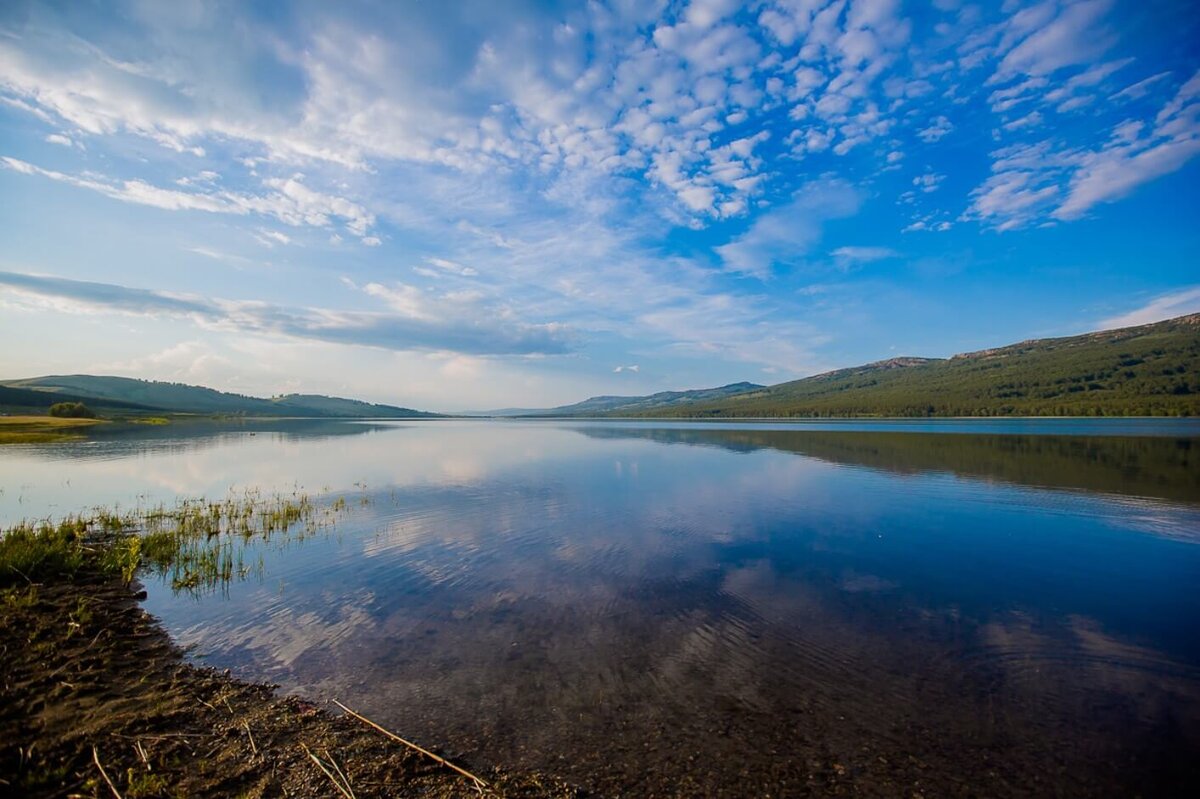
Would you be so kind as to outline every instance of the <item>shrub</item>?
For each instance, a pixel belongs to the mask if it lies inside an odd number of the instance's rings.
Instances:
[[[67,418],[96,418],[96,413],[81,402],[61,402],[51,405],[49,411],[49,415],[54,417]]]

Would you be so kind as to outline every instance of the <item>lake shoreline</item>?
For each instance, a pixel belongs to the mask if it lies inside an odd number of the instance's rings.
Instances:
[[[229,673],[190,664],[156,618],[140,608],[141,586],[86,567],[73,575],[9,588],[1,593],[0,661],[5,678],[0,695],[0,785],[32,799],[67,795],[135,799],[141,796],[265,796],[322,797],[346,795],[337,784],[339,768],[355,797],[386,796],[452,797],[477,794],[471,781],[358,721],[277,692],[274,686],[235,679]],[[484,795],[514,797],[575,797],[580,793],[560,781],[534,773],[514,774],[462,763],[491,786]]]

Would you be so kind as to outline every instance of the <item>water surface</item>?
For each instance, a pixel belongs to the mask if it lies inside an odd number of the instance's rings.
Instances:
[[[595,422],[254,423],[230,429],[161,429],[74,444],[12,447],[0,451],[0,519],[59,514],[95,504],[138,504],[184,496],[223,496],[230,488],[305,489],[349,498],[351,510],[330,534],[289,546],[260,547],[262,574],[212,593],[180,594],[152,580],[147,606],[199,660],[321,700],[337,698],[411,738],[443,748],[470,763],[545,769],[606,795],[794,795],[846,783],[865,794],[1176,794],[1196,779],[1200,737],[1200,426],[1184,420],[714,424]]]

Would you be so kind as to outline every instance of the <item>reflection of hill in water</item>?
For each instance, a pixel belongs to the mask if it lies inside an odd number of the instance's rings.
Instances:
[[[891,432],[694,429],[603,427],[574,428],[593,438],[642,438],[664,443],[714,447],[743,452],[766,449],[790,452],[835,463],[870,467],[900,473],[936,471],[1038,487],[1075,489],[1200,503],[1200,440],[1192,438],[974,434],[902,433]]]
[[[399,425],[343,420],[317,419],[248,419],[244,420],[214,420],[174,422],[166,425],[126,425],[94,428],[88,439],[76,442],[59,442],[35,447],[39,455],[48,460],[110,460],[137,454],[155,454],[204,450],[223,445],[250,433],[287,440],[313,440],[358,435],[396,429]]]

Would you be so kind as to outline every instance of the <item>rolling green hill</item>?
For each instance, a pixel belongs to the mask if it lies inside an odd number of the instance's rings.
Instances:
[[[941,359],[900,358],[827,373],[718,400],[632,413],[620,412],[609,415],[703,418],[724,417],[973,416],[1077,416],[1200,415],[1200,313],[1153,324],[1063,338],[1035,340]]]
[[[262,416],[302,416],[356,418],[432,418],[440,415],[410,409],[325,396],[292,394],[270,399],[265,399],[224,392],[200,386],[108,376],[66,375],[33,378],[0,382],[0,403],[9,395],[13,401],[11,407],[42,408],[41,412],[53,402],[80,401],[93,406],[133,414],[140,412]]]
[[[59,392],[52,393],[38,390],[12,387],[8,385],[0,384],[0,410],[6,413],[19,412],[44,414],[52,404],[60,402],[81,402],[100,410],[134,413],[154,410],[148,406],[114,400],[97,402],[95,398]]]

